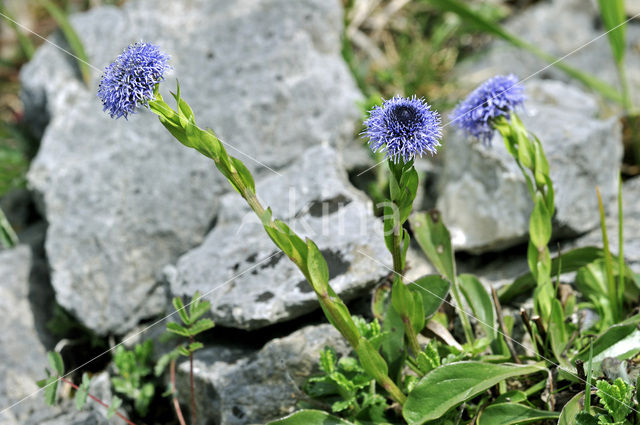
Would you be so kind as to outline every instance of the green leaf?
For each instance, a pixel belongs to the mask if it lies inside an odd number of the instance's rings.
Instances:
[[[594,371],[599,370],[599,366],[603,359],[607,357],[615,357],[619,359],[624,359],[629,358],[640,352],[640,330],[636,329],[640,321],[640,314],[631,317],[620,323],[607,328],[593,343],[593,365]],[[572,361],[580,360],[584,362],[588,361],[589,355],[589,345],[587,345],[574,357]]]
[[[410,318],[413,327],[416,334],[420,333],[424,328],[426,320],[425,319],[425,313],[424,311],[422,294],[416,290],[410,289],[410,293],[413,298],[413,307]]]
[[[568,332],[567,332],[564,320],[563,308],[561,302],[557,299],[553,299],[550,318],[550,324],[548,330],[551,340],[551,347],[556,359],[564,365],[565,361],[562,354],[568,341]]]
[[[417,241],[424,253],[440,274],[453,283],[456,274],[455,269],[454,251],[451,245],[451,238],[448,230],[442,221],[441,214],[434,209],[428,213],[414,213],[409,220]]]
[[[452,283],[438,275],[428,275],[420,278],[415,281],[409,283],[415,287],[418,287],[421,294],[424,312],[425,317],[429,318],[436,313],[446,298]]]
[[[164,371],[166,367],[171,361],[177,359],[180,354],[177,350],[172,350],[172,351],[161,356],[156,363],[154,369],[154,373],[157,377],[161,376]]]
[[[1,208],[0,209],[0,246],[8,249],[16,246],[19,242],[17,235],[9,222]]]
[[[610,306],[614,320],[619,320],[622,316],[622,306],[618,306],[618,302],[622,299],[618,297],[618,289],[615,282],[613,270],[614,264],[612,255],[609,249],[604,207],[601,195],[598,187],[596,185],[596,190],[598,201],[601,229],[603,242],[604,260],[606,270],[608,294],[610,302]]]
[[[483,327],[487,336],[493,340],[497,337],[496,321],[493,303],[491,297],[478,278],[470,274],[463,274],[457,277],[463,295],[470,306],[474,315],[478,320],[479,324]]]
[[[57,6],[56,4],[49,0],[39,0],[42,5],[56,22],[60,28],[75,58],[85,84],[88,86],[91,80],[91,72],[90,63],[85,51],[82,43],[75,30],[68,19],[64,11]]]
[[[536,194],[534,207],[530,217],[530,222],[529,226],[530,236],[532,242],[539,251],[545,247],[546,247],[551,237],[551,218],[544,197],[539,193]]]
[[[201,333],[214,327],[214,323],[211,319],[205,318],[206,319],[201,319],[199,320],[194,324],[189,327],[188,331],[190,335],[191,336],[195,336]]]
[[[191,334],[189,330],[175,322],[168,322],[167,325],[167,331],[183,336],[187,337],[191,336]]]
[[[307,267],[314,290],[318,293],[326,293],[329,280],[329,270],[325,259],[315,243],[311,240],[307,238]]]
[[[552,412],[537,409],[520,404],[508,403],[499,403],[488,406],[481,414],[477,423],[479,425],[516,425],[552,419],[557,419],[559,416],[559,412]]]
[[[566,273],[573,272],[595,260],[604,258],[604,253],[601,248],[593,247],[582,247],[561,254],[561,260],[557,257],[553,258],[551,264],[551,272],[553,275],[557,274],[560,263],[561,263],[562,273]],[[499,298],[502,303],[506,303],[512,299],[532,289],[536,286],[536,281],[530,272],[524,274],[516,279],[513,283],[500,289],[499,291]]]
[[[321,369],[327,374],[332,374],[335,370],[335,366],[337,362],[337,355],[335,349],[327,346],[321,351],[320,356],[320,360],[319,364]]]
[[[200,295],[197,291],[194,295],[193,300],[189,307],[189,315],[191,320],[194,321],[198,319],[209,311],[211,307],[211,303],[200,296]]]
[[[438,353],[437,348],[433,341],[426,346],[424,351],[418,354],[416,361],[422,373],[425,374],[438,367],[441,365],[440,361],[440,357]]]
[[[527,400],[527,394],[522,391],[516,390],[512,390],[504,393],[500,395],[494,400],[494,404],[503,403],[519,403],[523,402]]]
[[[388,365],[390,377],[395,381],[398,381],[404,362],[405,355],[404,344],[404,333],[405,331],[401,316],[396,311],[394,308],[387,308],[382,325],[383,334],[384,334],[381,347],[381,352]]]
[[[519,137],[518,140],[518,153],[517,151],[518,159],[524,168],[532,169],[534,165],[534,157],[535,159],[534,149],[531,144],[528,138],[526,137]]]
[[[111,404],[106,414],[107,419],[111,419],[115,414],[117,410],[121,407],[122,403],[122,401],[119,397],[115,396],[113,396]]]
[[[367,339],[360,337],[358,346],[355,350],[362,366],[364,370],[372,376],[375,377],[387,375],[388,371],[387,365],[383,358]]]
[[[86,404],[91,382],[91,380],[87,373],[83,373],[82,379],[82,383],[78,387],[75,397],[75,401],[77,410],[80,411],[84,406]]]
[[[585,393],[584,391],[577,394],[567,402],[563,408],[560,414],[559,420],[557,425],[578,425],[576,421],[576,417],[582,410],[582,405]]]
[[[245,186],[248,187],[251,191],[255,193],[255,182],[253,177],[249,169],[245,166],[243,162],[238,159],[234,157],[230,157],[230,161],[231,163],[238,173]]]
[[[187,349],[192,353],[198,350],[203,348],[205,346],[200,342],[194,342],[190,344]]]
[[[48,360],[49,364],[54,371],[60,376],[64,376],[64,365],[62,357],[59,353],[54,351],[50,351],[49,353],[48,351]]]
[[[429,0],[429,2],[441,10],[453,12],[463,19],[471,23],[481,30],[489,34],[499,37],[515,46],[526,50],[537,56],[546,62],[550,63],[570,76],[578,80],[588,87],[599,92],[604,96],[617,102],[622,102],[622,98],[617,89],[592,75],[581,71],[568,65],[563,61],[558,60],[557,58],[541,50],[536,46],[521,39],[504,29],[498,24],[487,19],[477,13],[464,3],[458,0]]]
[[[597,418],[590,414],[590,413],[585,412],[581,412],[576,415],[575,420],[576,424],[579,425],[599,425],[600,423]]]
[[[542,371],[543,367],[537,364],[529,365],[520,365],[507,363],[501,364],[493,364],[476,361],[464,361],[441,366],[428,373],[423,377],[409,394],[403,409],[403,415],[410,425],[425,423],[439,418],[452,408],[508,378],[525,375]]]
[[[183,323],[187,326],[191,324],[191,320],[188,315],[183,303],[181,297],[174,297],[172,301],[175,309],[178,313]]]
[[[340,418],[331,415],[323,411],[311,410],[301,410],[279,420],[267,423],[267,425],[354,425],[352,423]]]
[[[38,386],[44,389],[44,395],[47,405],[51,406],[55,405],[56,399],[57,390],[59,381],[59,378],[55,377],[50,377],[45,380],[38,381]]]
[[[625,23],[626,17],[625,13],[624,0],[598,0],[601,14],[602,20],[607,31],[607,34],[614,59],[617,63],[621,64],[625,55],[625,46],[626,27]]]
[[[393,308],[402,316],[411,319],[414,308],[415,299],[407,286],[399,279],[395,279],[392,288],[392,299],[391,299]]]
[[[624,382],[621,378],[617,378],[612,385],[607,382],[608,381],[600,380],[596,382],[597,391],[596,394],[600,399],[602,404],[613,418],[615,423],[621,423],[631,411],[630,407],[632,394],[633,394],[633,387]]]

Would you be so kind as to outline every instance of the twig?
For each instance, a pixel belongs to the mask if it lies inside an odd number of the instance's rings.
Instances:
[[[175,372],[176,360],[172,358],[170,365],[170,373],[171,385],[172,399],[177,418],[180,424],[181,425],[186,425],[186,423],[180,407],[179,402],[176,396],[176,383]]]
[[[532,317],[533,322],[536,324],[536,328],[540,336],[542,341],[544,341],[546,346],[547,337],[547,333],[543,324],[542,319],[539,315],[536,315]]]
[[[108,409],[111,407],[105,403],[101,400],[91,394],[88,393],[88,397],[90,398],[102,406]],[[60,377],[59,379],[64,382],[72,386],[75,390],[79,390],[79,387],[71,381],[67,379],[64,377]],[[135,425],[134,423],[130,421],[130,420],[120,413],[116,411],[115,414],[120,418],[130,425]]]
[[[196,425],[196,415],[195,388],[194,382],[193,363],[193,353],[190,349],[189,353],[190,353],[189,357],[190,365],[190,389],[191,407],[192,425]],[[193,344],[194,340],[194,336],[190,336],[190,344]]]
[[[517,355],[511,339],[508,335],[508,331],[505,324],[501,307],[497,293],[492,285],[491,288],[491,292],[496,310],[497,318],[501,329],[504,336],[505,336],[504,340],[515,363],[521,364],[521,362]]]
[[[543,353],[543,348],[537,338],[533,331],[528,314],[524,308],[521,308],[520,312],[522,320],[530,336],[532,343],[536,346],[537,350],[537,354]]]
[[[547,371],[548,373],[548,385],[547,387],[549,398],[548,397],[549,408],[550,412],[555,410],[555,399],[554,394],[555,392],[553,375],[552,371],[548,369]]]

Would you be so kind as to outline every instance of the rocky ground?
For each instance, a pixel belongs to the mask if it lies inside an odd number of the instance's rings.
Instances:
[[[26,121],[41,138],[41,146],[28,174],[30,193],[3,200],[2,207],[18,225],[23,245],[0,252],[0,305],[4,320],[0,337],[0,408],[17,404],[0,415],[0,424],[108,424],[101,407],[78,413],[69,405],[47,408],[41,394],[20,401],[37,390],[35,380],[43,378],[47,352],[58,342],[46,325],[57,302],[87,331],[104,340],[116,341],[136,333],[171,310],[170,298],[210,292],[211,316],[219,327],[207,337],[207,347],[197,355],[196,374],[201,425],[259,423],[289,413],[304,396],[300,388],[326,344],[346,352],[344,341],[323,320],[314,297],[299,271],[277,252],[242,203],[206,159],[174,142],[151,113],[143,111],[128,120],[113,121],[103,112],[95,94],[100,71],[129,43],[140,40],[155,42],[171,55],[173,71],[160,90],[167,99],[177,79],[200,124],[213,128],[233,155],[241,158],[255,174],[260,198],[301,234],[313,237],[329,261],[332,286],[358,310],[366,311],[369,292],[389,274],[363,253],[389,264],[380,221],[374,215],[371,200],[349,182],[350,164],[362,163],[362,142],[355,137],[362,115],[357,103],[363,99],[341,55],[342,7],[338,0],[257,0],[249,2],[190,0],[131,0],[123,8],[99,7],[72,17],[95,71],[89,88],[79,79],[72,59],[49,43],[42,46],[20,74]],[[528,129],[540,137],[548,156],[556,193],[556,234],[561,248],[601,244],[595,187],[599,186],[609,213],[610,239],[616,240],[615,198],[622,157],[621,128],[618,117],[597,96],[550,68],[526,81],[527,106],[521,115]],[[466,140],[447,126],[442,156],[427,167],[436,178],[424,192],[438,196],[423,203],[438,206],[451,230],[463,270],[478,273],[486,285],[501,286],[525,271],[522,243],[526,237],[531,206],[525,185],[498,137],[490,150]],[[598,35],[603,30],[593,24],[596,12],[578,0],[557,0],[535,4],[506,23],[511,30],[553,54],[563,55]],[[494,74],[513,72],[523,79],[545,65],[498,41],[459,68],[457,79],[470,86]],[[624,183],[625,255],[636,272],[640,272],[640,181],[637,177]],[[615,72],[602,65],[609,54],[605,38],[573,55],[568,61],[617,85]],[[638,25],[629,27],[631,84],[638,86]],[[430,267],[420,253],[411,253],[411,273],[428,272]],[[111,398],[105,374],[93,390]],[[187,388],[187,364],[178,367],[178,385]],[[53,34],[51,42],[62,43],[60,34]],[[568,35],[566,28],[580,29]]]

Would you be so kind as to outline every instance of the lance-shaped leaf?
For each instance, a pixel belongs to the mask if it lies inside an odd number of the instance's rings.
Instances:
[[[353,423],[331,415],[325,412],[316,410],[301,410],[279,420],[271,422],[267,425],[353,425]]]
[[[535,373],[545,369],[539,364],[521,365],[507,363],[501,364],[494,364],[475,361],[464,361],[441,366],[426,374],[415,386],[409,394],[403,409],[403,415],[410,425],[422,424],[439,418],[452,408],[473,397],[502,381],[509,378]]]
[[[539,423],[545,420],[556,419],[560,416],[558,412],[552,412],[533,408],[522,404],[506,403],[499,403],[488,406],[481,414],[477,423],[479,425],[516,425],[530,423]]]
[[[455,271],[454,253],[452,248],[450,235],[448,230],[442,221],[441,215],[437,210],[433,210],[428,213],[417,213],[411,216],[410,221],[416,240],[427,257],[441,275],[442,275],[451,282],[454,282],[456,272]]]

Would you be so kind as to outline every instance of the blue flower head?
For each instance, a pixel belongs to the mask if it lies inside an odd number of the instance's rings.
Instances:
[[[486,81],[472,92],[467,98],[456,107],[450,117],[457,127],[465,131],[485,144],[490,143],[494,133],[493,121],[502,115],[508,120],[512,112],[522,105],[525,99],[524,88],[520,85],[516,76],[512,74],[506,76],[498,75]]]
[[[99,84],[98,95],[103,104],[103,110],[108,112],[112,118],[126,117],[135,112],[136,107],[147,105],[148,101],[154,98],[154,89],[157,83],[163,80],[165,71],[170,68],[168,64],[169,57],[153,44],[140,42],[130,45],[106,68]]]
[[[370,116],[364,123],[367,128],[363,133],[369,140],[369,145],[374,152],[382,151],[386,153],[385,158],[389,158],[395,163],[401,161],[408,162],[417,155],[421,156],[426,153],[436,154],[436,147],[440,146],[439,140],[442,136],[441,121],[439,114],[430,107],[424,100],[415,97],[407,98],[397,96],[383,102],[383,106],[376,106],[370,112]]]

